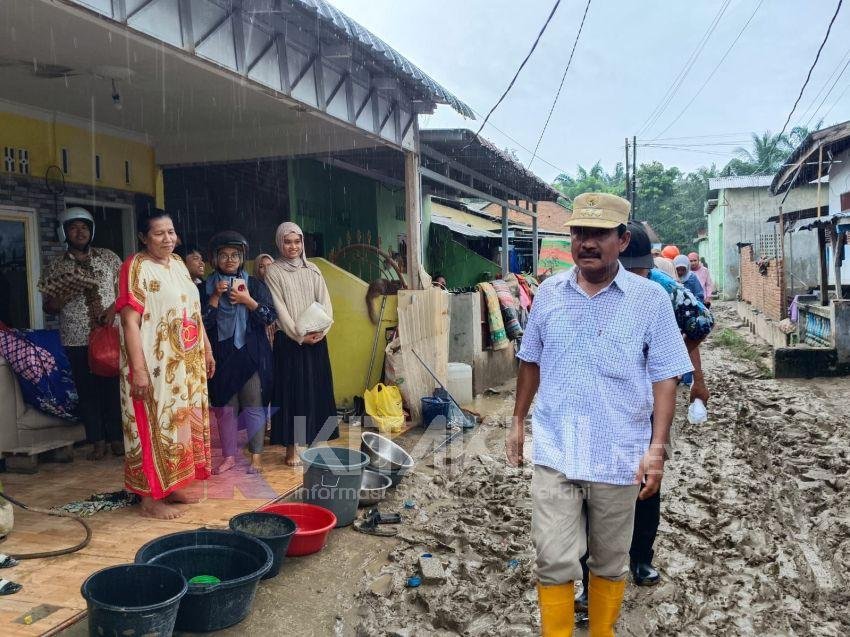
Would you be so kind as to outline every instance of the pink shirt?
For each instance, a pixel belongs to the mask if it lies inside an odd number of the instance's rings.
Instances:
[[[697,269],[692,271],[697,277],[703,287],[706,300],[710,300],[713,293],[713,282],[708,268],[707,268],[701,264]]]

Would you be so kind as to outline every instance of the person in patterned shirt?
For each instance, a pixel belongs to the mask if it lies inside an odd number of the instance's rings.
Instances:
[[[620,264],[634,274],[658,283],[669,295],[678,327],[681,333],[694,369],[690,402],[698,398],[708,403],[709,395],[702,371],[699,347],[714,326],[714,319],[710,311],[683,285],[655,267],[650,240],[642,224],[630,221],[627,227],[632,237],[629,244],[620,256]],[[654,543],[660,523],[660,489],[653,496],[636,501],[634,527],[630,552],[630,568],[633,580],[639,586],[651,586],[660,582],[660,574],[652,565]],[[576,609],[586,610],[588,575],[585,556],[583,560],[583,588],[581,596],[576,600]]]
[[[69,360],[79,399],[76,415],[85,425],[87,440],[94,445],[88,459],[99,460],[106,455],[107,441],[115,455],[123,455],[124,450],[118,379],[98,376],[91,373],[88,362],[88,345],[90,332],[95,326],[113,324],[115,317],[114,303],[121,260],[112,250],[90,246],[95,232],[94,219],[88,211],[79,207],[72,207],[60,214],[59,238],[67,243],[67,251],[48,265],[39,282],[39,287],[43,293],[43,308],[49,314],[58,314],[61,340]]]
[[[678,377],[693,370],[667,294],[658,285],[626,271],[617,260],[631,239],[626,226],[631,205],[625,199],[604,193],[588,193],[575,198],[570,222],[574,268],[548,278],[538,289],[522,341],[513,420],[506,442],[507,461],[513,466],[523,463],[524,422],[536,394],[533,416],[532,532],[537,556],[538,596],[543,636],[572,635],[574,620],[574,582],[582,577],[580,558],[588,548],[590,635],[612,637],[625,590],[636,498],[651,498],[660,486],[665,459],[664,452],[675,408],[675,391]]]

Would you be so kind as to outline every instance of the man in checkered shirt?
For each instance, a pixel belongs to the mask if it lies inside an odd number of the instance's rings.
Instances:
[[[515,466],[523,462],[524,420],[537,393],[532,421],[534,474],[532,481],[532,527],[537,557],[538,591],[543,637],[572,635],[574,620],[574,581],[582,576],[580,557],[588,550],[590,635],[613,636],[625,586],[634,519],[634,498],[650,498],[660,486],[664,463],[664,452],[674,412],[677,377],[693,370],[668,296],[660,285],[627,272],[617,260],[631,239],[627,227],[630,203],[613,195],[592,192],[575,198],[570,222],[575,267],[548,279],[539,287],[518,356],[521,360],[512,425],[507,440],[507,461]],[[582,519],[583,505],[587,512],[587,534]]]

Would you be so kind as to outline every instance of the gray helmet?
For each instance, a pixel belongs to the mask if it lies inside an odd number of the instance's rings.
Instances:
[[[67,243],[67,238],[65,230],[65,226],[72,221],[77,220],[81,220],[85,222],[89,225],[91,237],[89,241],[93,240],[95,232],[95,224],[94,219],[90,212],[81,207],[75,206],[66,209],[59,213],[58,218],[59,225],[57,231],[60,242]]]
[[[210,240],[209,245],[209,255],[214,264],[218,250],[224,247],[235,247],[241,249],[243,262],[248,259],[248,249],[249,245],[245,237],[236,231],[226,230],[215,234]]]

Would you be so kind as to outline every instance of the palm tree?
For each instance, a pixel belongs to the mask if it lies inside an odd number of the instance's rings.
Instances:
[[[760,135],[756,133],[751,133],[752,145],[750,150],[740,147],[736,148],[734,152],[737,158],[743,164],[737,164],[737,167],[751,170],[749,174],[773,174],[779,169],[788,155],[793,149],[788,137],[783,134],[772,134],[769,130]]]

